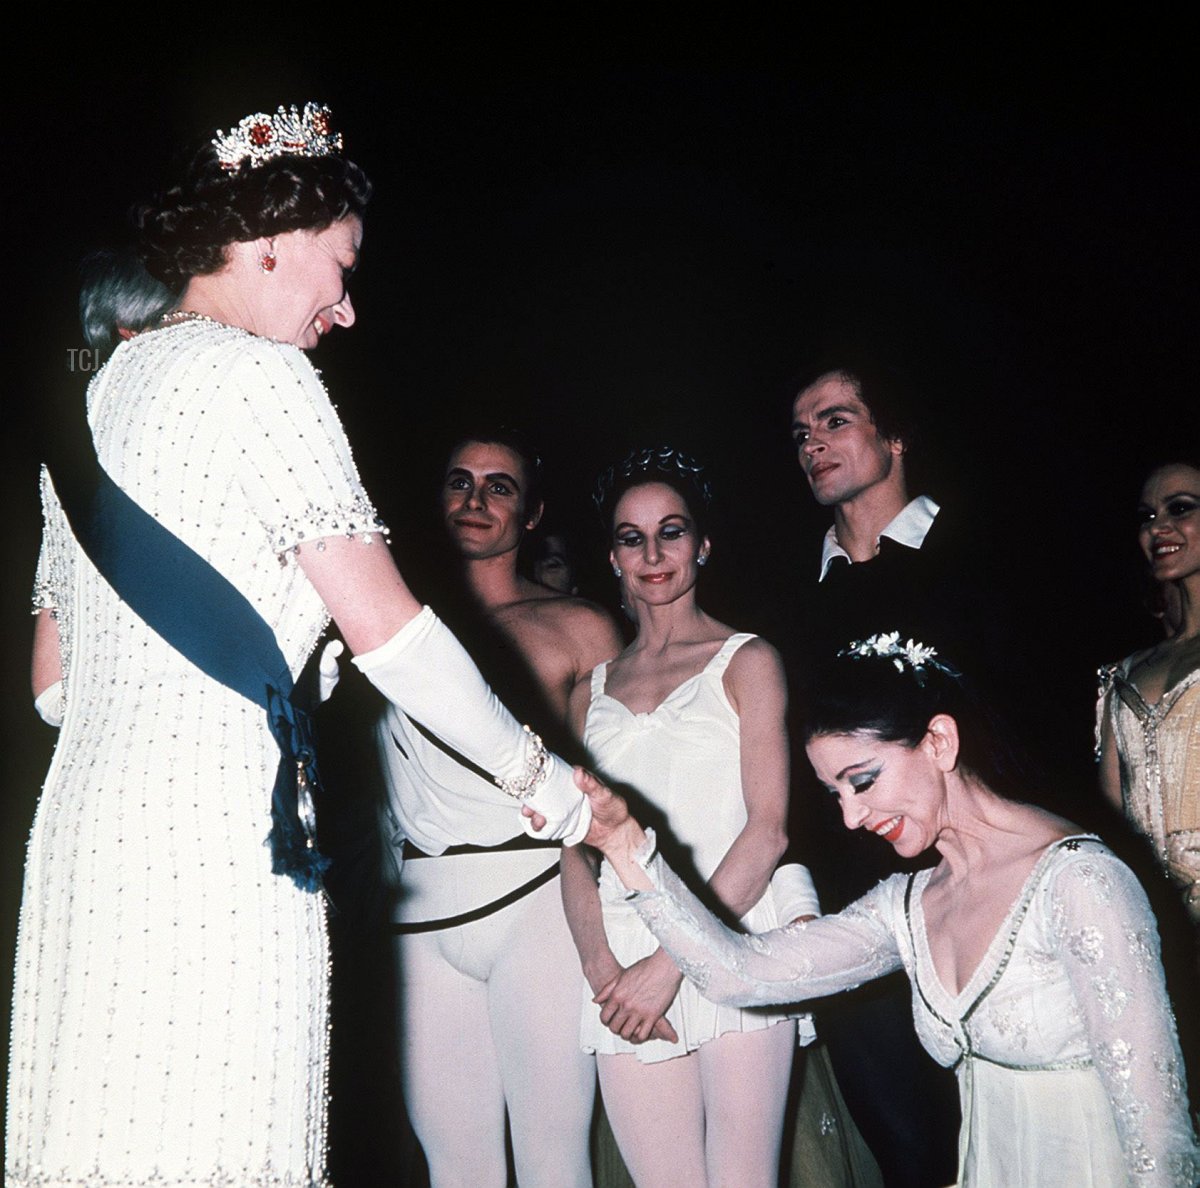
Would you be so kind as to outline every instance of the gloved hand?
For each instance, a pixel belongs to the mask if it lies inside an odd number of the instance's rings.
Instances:
[[[391,702],[464,757],[490,773],[500,787],[513,796],[514,813],[524,805],[545,820],[545,828],[536,831],[532,817],[520,816],[521,827],[532,836],[562,840],[567,844],[578,844],[588,832],[591,809],[573,781],[571,767],[547,751],[530,731],[522,728],[490,689],[459,641],[427,606],[385,644],[353,658],[353,662]]]
[[[329,699],[340,680],[338,660],[345,650],[345,644],[337,638],[327,642],[322,651],[318,665],[318,702],[323,703]]]
[[[61,679],[48,686],[35,698],[34,705],[39,716],[49,725],[56,728],[61,726],[65,713],[65,702],[63,684]]]

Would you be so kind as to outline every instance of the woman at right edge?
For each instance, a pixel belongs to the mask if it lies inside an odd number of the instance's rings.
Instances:
[[[655,837],[634,820],[620,799],[595,782],[590,842],[600,848],[628,889],[637,914],[692,982],[711,1000],[743,1006],[765,1005],[836,993],[903,967],[912,981],[914,1016],[922,1043],[939,1062],[956,1070],[962,1107],[958,1181],[961,1188],[1113,1188],[1119,1185],[1196,1188],[1200,1157],[1188,1110],[1183,1066],[1160,963],[1157,930],[1144,893],[1131,872],[1099,839],[1017,797],[1027,794],[987,711],[934,649],[890,633],[854,643],[816,680],[805,734],[808,756],[819,778],[840,802],[846,827],[867,830],[906,857],[934,847],[942,859],[934,869],[891,877],[840,913],[754,936],[734,932],[715,919],[655,852]]]
[[[1156,467],[1146,478],[1139,500],[1139,543],[1163,613],[1165,639],[1102,669],[1097,731],[1097,754],[1103,795],[1151,844],[1158,862],[1177,890],[1192,927],[1194,970],[1200,974],[1200,465],[1179,460]]]

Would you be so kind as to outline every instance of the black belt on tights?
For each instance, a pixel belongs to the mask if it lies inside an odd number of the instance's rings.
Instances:
[[[392,923],[389,928],[393,935],[407,935],[458,927],[489,916],[518,901],[552,880],[559,874],[559,863],[553,863],[532,878],[495,900],[460,914],[423,921]],[[442,856],[479,853],[491,853],[560,848],[558,844],[522,835],[498,846],[484,847],[465,844],[448,848]],[[439,856],[428,855],[405,840],[403,848],[403,859],[435,859]]]
[[[404,861],[470,854],[485,854],[532,850],[555,849],[562,847],[560,843],[522,834],[496,846],[482,846],[470,844],[462,844],[449,847],[439,855],[431,855],[421,850],[408,839],[403,842],[402,855]]]

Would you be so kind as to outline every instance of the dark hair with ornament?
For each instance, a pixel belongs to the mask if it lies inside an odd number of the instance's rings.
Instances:
[[[304,128],[298,110],[280,108],[276,116],[247,116],[233,132],[220,133],[195,153],[178,182],[149,202],[135,208],[134,219],[140,234],[140,250],[149,273],[172,288],[182,288],[190,277],[214,273],[224,265],[227,246],[297,230],[320,231],[348,215],[362,215],[372,192],[371,182],[360,168],[340,154],[341,138],[328,131],[328,110],[309,103],[303,112]],[[314,124],[322,128],[320,135],[313,131]]]
[[[1009,799],[1028,799],[1037,780],[1026,757],[1014,747],[993,709],[978,696],[970,681],[931,647],[901,637],[898,631],[855,642],[842,649],[836,658],[809,675],[803,741],[829,735],[862,735],[914,749],[926,735],[931,718],[943,713],[955,719],[959,730],[959,766],[982,781],[990,790]]]
[[[707,535],[712,494],[711,482],[705,475],[705,466],[692,457],[670,446],[635,448],[620,462],[606,468],[598,477],[593,495],[593,502],[599,512],[606,533],[611,531],[616,506],[625,493],[636,487],[659,482],[674,489],[684,501],[699,536]]]

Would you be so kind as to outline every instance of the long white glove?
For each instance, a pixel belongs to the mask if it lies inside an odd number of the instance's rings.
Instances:
[[[529,773],[537,768],[537,749],[529,732],[521,727],[484,681],[474,662],[449,630],[428,606],[378,649],[353,657],[353,663],[391,702],[464,757],[519,791],[528,781]],[[590,805],[575,786],[571,768],[557,756],[547,754],[542,776],[534,781],[533,793],[511,803],[524,831],[534,837],[560,839],[570,845],[582,841],[591,823]],[[529,818],[519,815],[522,803],[546,818],[546,828],[536,833]]]
[[[40,717],[48,724],[53,727],[61,727],[65,713],[65,702],[63,684],[61,680],[55,682],[42,691],[35,699],[34,706]]]

